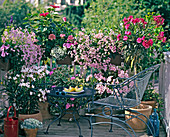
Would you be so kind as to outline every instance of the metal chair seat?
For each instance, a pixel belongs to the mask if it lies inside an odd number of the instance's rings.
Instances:
[[[116,98],[117,97],[110,96],[109,97],[101,99],[98,100],[93,102],[95,106],[96,103],[98,107],[98,105],[107,106],[111,106],[113,108],[118,109],[122,109],[122,105],[120,104]],[[136,106],[137,103],[138,105],[138,103],[136,99],[124,98],[124,108],[131,108]]]

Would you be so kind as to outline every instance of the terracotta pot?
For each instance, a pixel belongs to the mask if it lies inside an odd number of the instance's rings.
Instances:
[[[95,122],[111,122],[111,120],[106,118],[96,117],[95,118]],[[118,115],[123,113],[124,115],[124,111],[122,110],[114,110],[113,108],[113,113],[114,115],[118,114]],[[101,108],[94,109],[94,114],[96,114],[102,113],[102,108],[100,107]],[[109,108],[105,108],[106,111],[109,111],[105,113],[108,115],[110,115]],[[107,124],[100,124],[103,125],[109,125]],[[101,115],[102,115],[103,114],[101,114]]]
[[[24,129],[26,136],[27,137],[36,137],[38,129],[37,128],[35,129],[28,129],[24,128]]]
[[[155,101],[141,101],[141,104],[148,105],[152,106],[152,110],[151,113],[152,113],[155,107],[157,102]]]
[[[57,60],[57,64],[66,65],[72,65],[72,59],[68,56],[65,57],[65,58],[61,60]]]
[[[49,103],[47,102],[40,102],[38,103],[39,105],[39,109],[42,115],[43,120],[50,119],[53,117],[49,112],[49,108],[48,110],[49,106]]]
[[[136,132],[142,132],[146,130],[146,124],[141,121],[140,119],[134,118],[132,119],[127,121],[127,122],[135,131]],[[147,117],[149,118],[149,114],[150,116],[151,114],[152,107],[148,105],[140,104],[138,109],[136,106],[135,108],[131,108],[131,109],[139,112],[143,114]],[[130,111],[125,111],[125,114],[135,115],[139,115],[137,113],[129,112]],[[146,122],[147,122],[147,120],[144,116],[140,115],[139,118],[140,118]],[[131,116],[125,115],[125,119],[127,119],[131,118]]]
[[[34,114],[19,114],[18,118],[19,116],[19,120],[24,120],[29,118],[33,118],[39,120],[41,123],[43,121],[41,112],[40,111],[36,111],[38,112]]]

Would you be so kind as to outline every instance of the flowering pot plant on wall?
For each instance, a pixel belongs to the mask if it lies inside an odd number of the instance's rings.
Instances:
[[[131,68],[135,68],[135,74],[137,70],[142,70],[146,68],[147,68],[155,63],[156,64],[160,63],[163,59],[163,52],[168,50],[168,49],[167,45],[163,44],[166,42],[166,38],[164,35],[164,31],[162,26],[164,22],[164,19],[160,16],[162,15],[154,15],[149,13],[143,18],[133,18],[133,16],[125,17],[124,18],[122,23],[120,24],[118,33],[116,39],[117,37],[117,42],[123,51],[123,53],[127,66],[131,66]]]
[[[55,13],[55,8],[59,8],[58,6],[50,5],[53,8],[48,8],[47,11],[37,11],[37,13],[33,14],[28,14],[28,17],[25,18],[30,25],[26,27],[29,29],[35,32],[35,33],[37,37],[37,44],[43,46],[41,47],[45,49],[45,52],[43,56],[43,59],[46,59],[47,57],[51,57],[51,51],[52,49],[56,52],[52,52],[52,56],[55,56],[56,59],[59,60],[63,58],[67,55],[69,54],[69,52],[72,48],[72,47],[75,43],[73,39],[74,34],[73,32],[73,28],[68,22],[66,18],[66,17],[61,18],[58,14]]]

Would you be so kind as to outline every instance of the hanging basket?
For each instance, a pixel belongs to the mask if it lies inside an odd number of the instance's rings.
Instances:
[[[64,65],[72,65],[72,58],[71,60],[70,56],[66,56],[65,58],[61,60],[57,60],[57,64]]]
[[[121,56],[120,54],[114,54],[111,56],[111,60],[110,63],[116,65],[120,66],[122,61]]]

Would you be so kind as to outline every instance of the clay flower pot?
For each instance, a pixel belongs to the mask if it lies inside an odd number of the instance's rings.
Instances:
[[[27,137],[36,137],[38,129],[39,128],[32,129],[28,129],[24,128],[24,129],[26,136]]]
[[[29,118],[33,118],[39,120],[41,123],[43,121],[41,112],[40,111],[36,111],[38,112],[34,114],[19,114],[19,120],[24,120]]]
[[[136,132],[142,132],[146,130],[146,124],[141,121],[141,120],[137,118],[133,118],[133,119],[127,121],[127,122],[135,131]],[[152,107],[148,105],[140,104],[138,109],[136,106],[135,108],[131,108],[131,109],[139,112],[143,114],[147,117],[149,118],[149,115],[151,115]],[[129,112],[130,111],[125,111],[125,114],[135,115],[139,115],[137,113]],[[140,118],[146,122],[147,124],[147,120],[144,116],[140,115],[139,118]],[[132,116],[125,115],[125,119],[128,119],[132,117]]]
[[[152,101],[141,101],[141,104],[148,105],[152,106],[152,110],[151,113],[152,113],[154,108],[156,107],[156,103],[158,103],[154,100]]]

